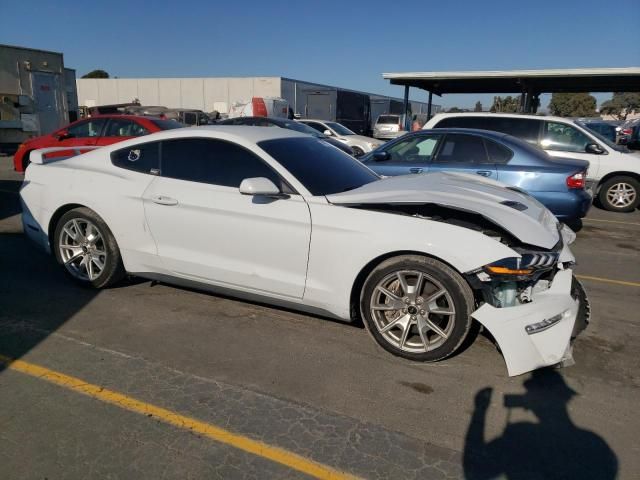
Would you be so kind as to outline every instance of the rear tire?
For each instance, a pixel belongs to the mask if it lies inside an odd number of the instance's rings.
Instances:
[[[93,211],[84,207],[67,211],[59,220],[55,229],[53,247],[57,261],[64,266],[66,272],[75,281],[85,286],[96,288],[104,288],[112,285],[123,279],[126,274],[117,243],[112,233],[102,218]]]
[[[467,283],[455,270],[438,260],[417,255],[402,255],[385,260],[372,271],[364,283],[360,299],[360,311],[367,330],[378,344],[388,352],[407,359],[424,362],[434,362],[449,357],[459,349],[469,334],[472,323],[471,314],[475,305],[472,291]]]
[[[625,212],[630,212],[635,210],[640,202],[640,182],[634,178],[629,176],[615,176],[605,181],[601,186],[598,195],[598,199],[603,208],[610,211]]]

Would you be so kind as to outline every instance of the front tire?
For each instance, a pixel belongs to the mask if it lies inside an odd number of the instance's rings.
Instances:
[[[65,269],[67,273],[78,283],[95,288],[104,288],[119,282],[126,274],[117,243],[112,233],[102,218],[90,209],[82,207],[71,210],[62,215],[55,228],[53,249],[57,260]]]
[[[629,176],[616,176],[609,179],[603,183],[599,190],[598,199],[603,208],[610,211],[626,212],[630,212],[635,210],[640,202],[640,182],[634,178]]]
[[[361,314],[368,331],[379,345],[392,354],[415,361],[434,362],[450,356],[458,350],[469,334],[472,323],[471,313],[474,307],[473,293],[465,281],[455,270],[435,259],[414,255],[404,255],[385,260],[372,271],[364,283],[361,294],[360,303]]]

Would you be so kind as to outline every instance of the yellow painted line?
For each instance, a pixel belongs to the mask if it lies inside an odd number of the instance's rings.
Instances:
[[[598,282],[608,283],[620,285],[636,287],[640,287],[640,283],[638,282],[623,281],[619,280],[604,278],[600,277],[580,275],[576,275],[577,278],[581,280],[595,281]]]
[[[319,479],[343,480],[358,478],[328,466],[316,462],[294,453],[226,430],[221,428],[136,399],[114,391],[92,384],[71,376],[20,360],[13,359],[0,354],[0,364],[4,364],[10,369],[34,377],[41,379],[67,389],[148,417],[154,417],[163,422],[177,427],[181,429],[188,430],[235,448],[272,461]]]
[[[588,223],[589,222],[600,222],[605,223],[620,224],[627,225],[640,226],[640,223],[630,222],[616,221],[612,220],[592,219],[584,219],[583,221]]]

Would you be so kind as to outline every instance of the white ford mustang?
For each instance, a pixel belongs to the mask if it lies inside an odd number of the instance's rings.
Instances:
[[[323,141],[285,129],[216,126],[170,130],[65,158],[47,158],[51,148],[32,152],[22,191],[24,233],[55,256],[73,279],[100,288],[114,284],[128,274],[239,296],[349,320],[360,317],[376,342],[389,352],[416,361],[436,361],[454,354],[470,334],[474,318],[490,331],[502,351],[510,376],[571,359],[571,340],[587,323],[589,310],[585,293],[572,274],[574,258],[568,246],[575,234],[559,224],[553,215],[532,197],[491,180],[462,174],[441,173],[381,178],[353,158]]]

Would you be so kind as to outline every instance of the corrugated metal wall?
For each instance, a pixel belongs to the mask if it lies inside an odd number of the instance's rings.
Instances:
[[[80,105],[92,106],[125,103],[138,99],[142,105],[160,105],[172,108],[187,108],[200,109],[206,112],[217,110],[226,114],[230,105],[239,101],[247,101],[256,96],[273,96],[277,97],[281,95],[281,79],[277,77],[219,77],[214,78],[172,78],[150,79],[77,79],[78,98]]]

